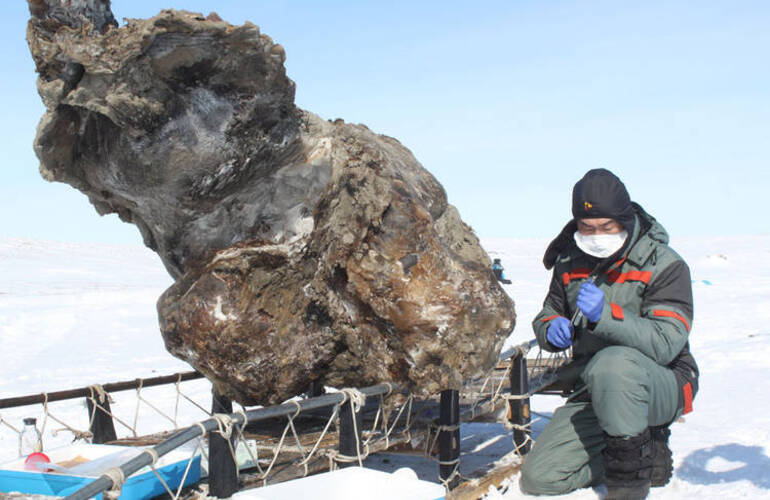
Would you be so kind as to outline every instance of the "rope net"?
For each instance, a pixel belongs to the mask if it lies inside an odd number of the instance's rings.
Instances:
[[[89,387],[90,412],[82,412],[82,406],[69,402],[70,408],[52,408],[46,397],[38,410],[42,415],[42,434],[55,423],[62,427],[48,430],[51,437],[66,431],[73,441],[93,442],[91,429],[98,411],[108,415],[115,424],[121,444],[156,444],[168,433],[147,436],[147,429],[156,430],[159,424],[177,430],[184,426],[199,425],[202,431],[189,458],[185,472],[186,477],[196,455],[201,454],[204,464],[208,462],[204,428],[197,420],[210,417],[216,420],[217,428],[213,431],[225,440],[243,484],[265,485],[311,474],[326,469],[333,470],[344,464],[354,463],[361,465],[373,453],[399,446],[421,451],[423,456],[441,466],[453,466],[452,474],[438,480],[447,487],[456,478],[467,479],[460,474],[460,460],[442,461],[438,458],[437,445],[440,433],[457,431],[460,425],[444,426],[438,424],[436,416],[437,401],[430,399],[419,399],[391,390],[386,394],[367,398],[355,388],[342,388],[343,401],[324,411],[309,412],[305,420],[299,404],[295,401],[296,411],[282,418],[283,424],[271,423],[273,433],[257,433],[247,427],[246,408],[239,405],[234,413],[240,420],[224,414],[212,414],[205,408],[211,406],[211,388],[205,381],[185,382],[191,390],[183,390],[181,376],[172,388],[144,388],[141,379],[131,401],[126,395],[108,394],[99,384]],[[530,389],[527,394],[511,394],[509,384],[514,358],[503,361],[482,377],[468,381],[460,391],[460,422],[470,422],[480,417],[492,415],[509,429],[521,431],[526,440],[516,445],[514,452],[520,456],[522,448],[531,442],[531,423],[524,425],[509,422],[509,403],[528,398],[555,380],[558,368],[570,360],[569,353],[548,353],[538,349],[534,357],[528,358]],[[343,411],[352,412],[356,453],[347,456],[339,451],[340,416]],[[14,424],[18,418],[10,419],[0,413],[0,429],[18,439],[21,429]],[[172,499],[184,498],[182,486],[173,491],[155,468],[156,456],[151,467]],[[112,470],[113,488],[106,496],[118,494],[125,478]],[[527,356],[530,350],[524,343],[513,356]],[[355,413],[366,413],[359,433]],[[262,421],[251,426],[261,430]],[[142,425],[151,419],[154,425]],[[24,417],[31,414],[27,406]],[[308,427],[308,418],[315,423]],[[72,406],[79,406],[74,413]]]
[[[47,392],[42,394],[42,403],[3,409],[0,417],[0,461],[14,460],[18,455],[23,418],[30,417],[36,418],[36,425],[42,436],[43,449],[51,449],[77,442],[92,443],[95,438],[91,430],[97,416],[107,416],[113,423],[119,444],[138,445],[154,444],[162,440],[164,436],[210,415],[202,404],[211,405],[211,384],[203,379],[182,382],[180,373],[177,382],[169,385],[146,388],[142,388],[142,379],[137,380],[138,386],[137,390],[108,394],[101,385],[88,386],[89,393],[86,397],[50,402]]]
[[[301,434],[297,429],[298,413],[288,416],[278,438],[270,439],[264,436],[240,434],[237,446],[248,453],[249,462],[255,471],[251,475],[254,481],[264,485],[284,480],[286,472],[293,469],[298,478],[320,469],[320,461],[325,457],[324,469],[334,470],[343,464],[355,463],[361,465],[373,453],[390,449],[396,445],[407,446],[422,453],[423,457],[439,465],[454,467],[451,476],[437,479],[447,487],[455,477],[468,480],[460,472],[460,460],[442,461],[438,458],[437,446],[440,433],[459,430],[459,425],[449,426],[439,425],[436,418],[437,401],[418,399],[409,394],[400,404],[385,404],[390,394],[367,400],[354,389],[341,389],[345,399],[333,407],[320,432]],[[559,367],[570,359],[564,353],[544,353],[538,349],[537,355],[527,360],[531,363],[530,376],[534,382],[526,394],[510,394],[509,383],[513,360],[507,360],[490,370],[485,376],[467,383],[460,392],[462,423],[492,414],[510,430],[522,430],[524,441],[515,445],[514,453],[521,457],[523,448],[534,441],[530,435],[533,422],[523,425],[510,422],[506,411],[510,402],[529,398],[538,390],[554,381]],[[337,439],[329,439],[329,435],[339,432],[340,411],[365,411],[368,416],[359,441],[356,431],[356,454],[343,455],[337,448]],[[522,348],[518,355],[526,356],[529,350]],[[253,439],[251,447],[246,444],[247,439]],[[374,403],[371,399],[376,399],[376,409],[371,407]]]

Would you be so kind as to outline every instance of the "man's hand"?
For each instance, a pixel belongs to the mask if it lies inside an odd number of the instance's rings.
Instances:
[[[590,322],[595,323],[600,320],[604,302],[604,293],[592,281],[587,281],[581,285],[577,299],[577,307],[581,310],[583,314]]]
[[[568,319],[559,315],[551,321],[546,333],[546,338],[549,343],[558,348],[563,349],[572,345],[572,332],[574,328]]]

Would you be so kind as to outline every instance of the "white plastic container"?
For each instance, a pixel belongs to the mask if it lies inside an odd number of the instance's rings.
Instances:
[[[19,436],[19,457],[25,457],[32,453],[43,451],[42,438],[40,431],[36,427],[36,418],[24,418],[23,420],[24,426]]]
[[[403,468],[390,473],[359,467],[346,468],[268,486],[240,492],[233,495],[232,500],[294,500],[298,499],[329,500],[444,500],[445,491],[442,485],[418,479],[416,473],[411,469]]]

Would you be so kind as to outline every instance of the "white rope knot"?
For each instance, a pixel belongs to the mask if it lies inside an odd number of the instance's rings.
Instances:
[[[354,412],[358,413],[361,408],[365,405],[366,399],[366,395],[357,389],[355,388],[344,388],[339,391],[343,394],[344,398],[342,402],[343,404],[349,400]]]
[[[112,404],[114,401],[109,394],[105,390],[102,385],[98,384],[93,384],[88,387],[91,393],[91,399],[95,400],[95,393],[98,398],[99,403],[104,404],[106,401]]]
[[[537,418],[523,425],[517,424],[506,420],[503,422],[504,426],[507,430],[521,431],[524,435],[524,441],[520,444],[515,447],[513,451],[520,457],[523,456],[522,451],[527,445],[529,443],[534,443],[534,438],[533,440],[531,436],[532,428],[532,424],[541,419]]]
[[[438,433],[439,432],[452,432],[457,430],[461,428],[459,424],[454,424],[456,425],[442,425],[434,426]]]
[[[104,475],[110,478],[112,485],[110,489],[104,492],[105,498],[111,499],[118,499],[121,493],[122,487],[126,480],[123,470],[119,467],[114,467],[105,471]]]
[[[214,432],[218,432],[225,440],[229,440],[232,434],[233,424],[233,419],[227,414],[217,413],[211,416],[217,422],[218,430]]]
[[[151,467],[154,467],[158,460],[159,460],[159,456],[157,452],[154,448],[146,448],[143,452],[150,456],[151,462]]]
[[[368,444],[364,443],[365,450],[362,454],[362,444],[355,414],[357,414],[365,404],[367,396],[356,388],[344,388],[339,391],[343,394],[343,400],[340,405],[350,401],[350,408],[352,416],[353,434],[355,437],[355,444],[356,456],[352,457],[341,454],[338,452],[328,455],[331,462],[339,461],[346,462],[358,462],[360,466],[363,466],[363,460],[368,454]]]
[[[340,453],[339,450],[335,450],[333,449],[323,452],[329,460],[330,470],[336,470],[339,463],[358,463],[362,466],[362,461],[369,457],[370,452],[368,443],[363,443],[364,450],[356,455],[348,455]]]
[[[529,434],[532,430],[532,425],[536,422],[540,420],[540,417],[535,419],[531,420],[525,424],[517,424],[510,421],[506,419],[503,422],[504,427],[508,430],[516,430],[523,431]]]
[[[438,463],[441,465],[454,465],[453,471],[451,473],[446,479],[439,477],[439,481],[442,483],[448,493],[450,490],[450,485],[455,478],[461,476],[459,469],[460,467],[459,458],[452,461],[443,462],[439,461]]]
[[[353,463],[359,461],[359,455],[354,456],[346,455],[341,453],[337,450],[330,450],[326,452],[326,455],[336,462],[341,463]]]
[[[301,406],[297,400],[291,399],[293,400],[288,401],[288,403],[294,404],[296,409],[294,415],[290,417],[290,420],[292,420],[298,416],[301,412],[302,411],[302,407]]]
[[[90,431],[82,431],[72,428],[65,427],[51,430],[51,435],[55,437],[62,431],[67,431],[73,433],[73,441],[80,439],[86,441],[90,442],[93,438],[93,433]]]
[[[240,433],[242,434],[245,429],[248,423],[248,418],[246,413],[244,409],[243,408],[239,408],[234,411],[234,413],[241,415],[243,417],[243,421],[241,425],[240,426]]]
[[[520,457],[524,456],[523,455],[522,450],[526,447],[528,443],[534,443],[534,441],[531,437],[529,433],[525,434],[525,438],[524,442],[518,445],[514,448],[514,452]]]
[[[201,431],[201,437],[202,437],[206,436],[207,432],[208,432],[205,427],[201,422],[195,422],[195,424],[194,425],[198,427]]]

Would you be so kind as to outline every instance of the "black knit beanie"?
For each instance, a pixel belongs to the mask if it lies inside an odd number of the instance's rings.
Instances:
[[[572,212],[575,220],[586,218],[610,218],[619,222],[630,235],[633,231],[635,220],[633,207],[628,193],[625,186],[620,179],[607,169],[594,169],[587,172],[581,180],[576,183],[573,190],[572,205]]]

